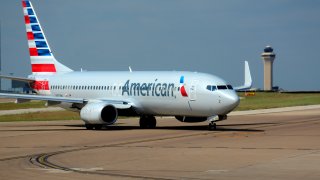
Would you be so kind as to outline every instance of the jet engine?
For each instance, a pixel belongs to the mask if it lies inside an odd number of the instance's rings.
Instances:
[[[117,110],[112,104],[108,104],[103,102],[99,102],[97,103],[90,103],[86,105],[82,108],[80,112],[80,116],[83,121],[88,124],[98,124],[109,125],[114,124],[117,120],[118,114]]]

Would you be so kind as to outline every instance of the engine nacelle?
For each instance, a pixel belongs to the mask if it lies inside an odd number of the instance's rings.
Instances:
[[[86,105],[82,108],[80,112],[80,116],[82,120],[89,124],[100,124],[109,125],[114,124],[117,120],[118,114],[117,110],[113,105],[102,102],[97,102],[99,103],[90,103]]]
[[[196,117],[180,116],[175,116],[176,119],[182,122],[193,123],[206,121],[207,119],[207,117]]]

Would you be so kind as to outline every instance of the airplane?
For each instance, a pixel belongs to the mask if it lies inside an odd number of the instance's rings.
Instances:
[[[245,82],[243,86],[234,88],[224,80],[211,74],[185,71],[132,71],[129,66],[130,71],[74,71],[56,60],[51,50],[38,18],[30,1],[23,0],[22,3],[26,28],[31,64],[31,68],[32,74],[27,77],[28,78],[0,75],[0,77],[18,81],[27,82],[36,94],[22,94],[0,93],[0,97],[5,98],[15,98],[17,103],[27,102],[31,100],[41,100],[46,101],[47,106],[57,105],[66,109],[80,112],[80,117],[84,122],[86,129],[91,130],[100,130],[102,127],[115,124],[119,116],[127,116],[140,117],[139,123],[141,128],[155,128],[157,123],[155,116],[174,116],[178,120],[182,122],[200,122],[209,121],[209,130],[216,130],[216,122],[227,119],[227,114],[236,108],[240,101],[238,96],[235,90],[242,90],[251,88],[252,82],[251,75],[248,62],[245,62]]]

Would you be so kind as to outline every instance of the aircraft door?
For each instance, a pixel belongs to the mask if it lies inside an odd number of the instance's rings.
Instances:
[[[196,83],[197,85],[196,81],[193,81],[190,86],[190,101],[195,101],[196,99]]]

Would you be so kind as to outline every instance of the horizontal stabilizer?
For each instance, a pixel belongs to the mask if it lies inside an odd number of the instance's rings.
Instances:
[[[36,80],[30,78],[16,77],[12,76],[8,76],[0,75],[0,78],[11,79],[12,80],[26,82],[30,82],[28,83],[33,82]]]

